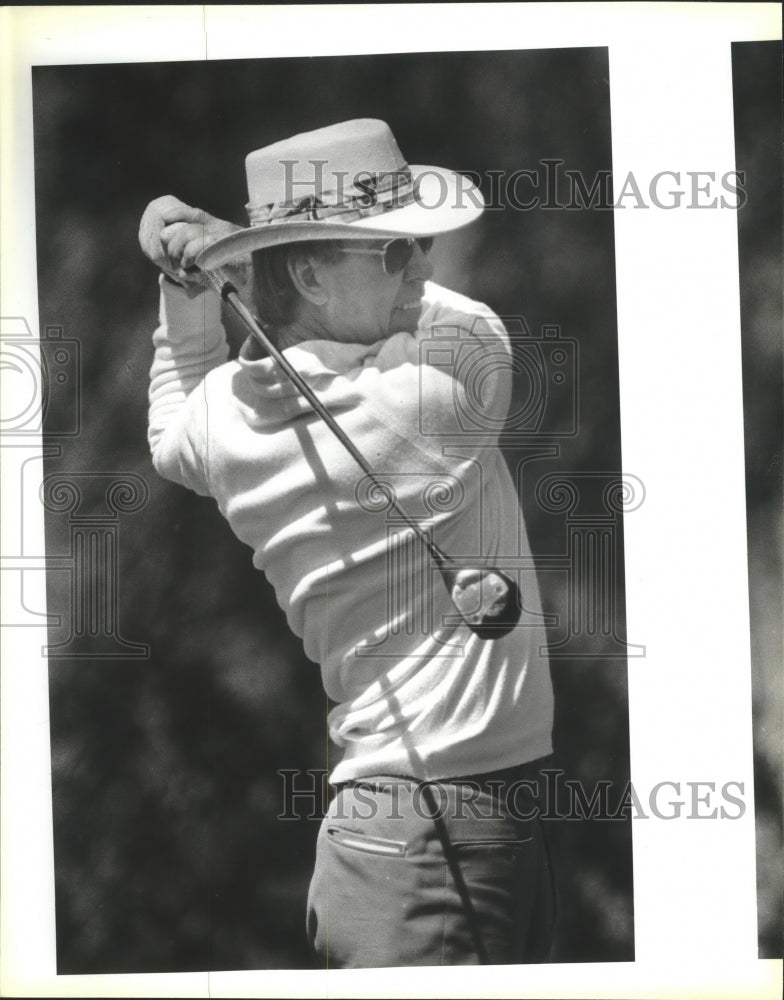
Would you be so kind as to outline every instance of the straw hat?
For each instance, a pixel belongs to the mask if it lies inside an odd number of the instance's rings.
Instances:
[[[265,247],[303,240],[334,239],[387,239],[396,237],[435,235],[473,222],[485,207],[479,189],[464,175],[438,167],[406,164],[388,124],[376,119],[355,119],[303,133],[250,153],[246,159],[250,226],[218,240],[200,252],[195,264],[208,270]]]

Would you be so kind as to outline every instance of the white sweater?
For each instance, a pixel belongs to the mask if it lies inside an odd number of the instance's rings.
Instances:
[[[551,753],[552,693],[537,584],[515,487],[496,443],[511,399],[511,369],[504,325],[487,307],[429,283],[417,333],[398,333],[371,346],[311,340],[285,352],[406,509],[454,559],[490,565],[500,557],[520,557],[520,584],[525,610],[521,625],[500,640],[480,640],[458,618],[440,576],[421,545],[396,518],[343,447],[269,358],[259,358],[249,340],[237,360],[229,363],[218,298],[210,292],[187,292],[162,280],[160,324],[154,335],[155,358],[151,369],[149,439],[155,468],[161,475],[215,500],[238,538],[252,548],[254,565],[265,572],[308,657],[319,663],[325,692],[337,705],[328,715],[330,737],[345,752],[330,776],[333,782],[377,774],[400,774],[432,779],[470,775],[529,761]]]

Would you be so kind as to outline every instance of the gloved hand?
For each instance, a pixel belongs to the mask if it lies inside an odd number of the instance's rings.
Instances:
[[[241,228],[231,223],[214,217],[202,210],[187,205],[172,195],[165,195],[150,202],[141,219],[139,233],[140,246],[145,255],[172,280],[184,286],[206,287],[208,283],[202,272],[194,264],[195,257],[204,247]],[[226,267],[236,284],[245,284],[249,271],[249,260],[244,258]]]

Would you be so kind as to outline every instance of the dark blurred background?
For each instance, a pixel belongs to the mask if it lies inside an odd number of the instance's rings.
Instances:
[[[784,397],[782,333],[784,326],[784,285],[781,266],[783,225],[782,198],[782,48],[780,42],[732,43],[736,168],[745,172],[748,201],[737,215],[738,222],[749,584],[754,728],[759,950],[760,958],[781,958],[784,947],[784,845],[782,803],[784,784],[784,680],[781,667],[784,662],[782,576],[784,475],[782,467],[782,429],[784,425]]]
[[[97,659],[88,634],[49,660],[59,973],[306,967],[304,915],[318,820],[278,821],[284,803],[278,770],[326,768],[325,700],[317,671],[288,630],[269,585],[251,566],[250,551],[234,539],[213,503],[156,477],[146,444],[147,379],[158,296],[154,270],[137,249],[137,224],[148,200],[169,192],[214,214],[244,223],[244,154],[292,134],[356,116],[386,118],[409,160],[478,173],[489,199],[488,172],[538,168],[544,158],[558,158],[589,181],[611,166],[608,55],[601,49],[35,68],[33,76],[38,264],[41,327],[56,325],[81,346],[80,433],[58,440],[60,453],[47,460],[46,474],[135,474],[147,485],[136,510],[106,515],[105,479],[83,476],[78,517],[115,533],[120,632],[127,643],[147,644],[150,655]],[[550,417],[556,426],[579,394],[577,434],[550,438],[548,455],[511,440],[506,456],[515,471],[524,459],[521,493],[535,554],[557,560],[567,551],[565,514],[542,509],[535,490],[543,476],[558,472],[617,476],[621,471],[612,211],[512,210],[508,205],[435,245],[436,280],[490,304],[503,317],[524,317],[532,335],[553,324],[580,349],[573,383]],[[591,791],[599,780],[611,781],[616,803],[629,778],[629,755],[621,532],[619,518],[607,602],[616,635],[583,635],[577,655],[554,660],[557,764]],[[625,813],[618,820],[554,823],[561,899],[560,961],[630,961],[634,955],[630,821]],[[568,601],[567,574],[553,567],[539,576],[554,643],[562,637]],[[67,571],[49,573],[49,608],[64,615],[49,641],[68,644],[73,596]],[[77,514],[53,503],[47,514],[47,551],[68,555]],[[46,415],[47,434],[71,418],[67,401],[52,391]]]

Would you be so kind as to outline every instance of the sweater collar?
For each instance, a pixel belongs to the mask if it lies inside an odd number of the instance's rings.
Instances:
[[[325,340],[311,340],[285,349],[283,353],[286,358],[301,375],[316,384],[323,378],[331,379],[337,375],[348,375],[373,363],[385,341],[369,345],[341,343]],[[298,390],[251,336],[242,345],[237,361],[263,395],[282,397],[298,394]]]

